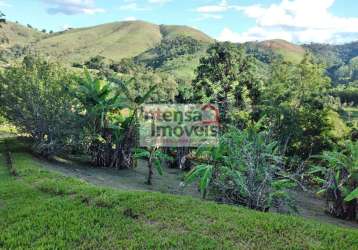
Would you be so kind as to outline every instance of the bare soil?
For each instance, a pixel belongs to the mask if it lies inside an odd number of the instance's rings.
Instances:
[[[200,193],[196,184],[191,185],[184,187],[182,181],[185,173],[177,169],[166,168],[162,177],[156,172],[153,177],[153,185],[150,186],[145,183],[148,170],[144,162],[139,162],[138,167],[133,169],[118,170],[103,168],[95,168],[89,165],[76,163],[59,158],[57,158],[50,162],[42,160],[36,159],[40,165],[47,169],[57,172],[64,175],[81,179],[98,186],[107,187],[124,190],[153,191],[178,195],[187,195],[200,198]],[[344,227],[354,228],[358,228],[358,223],[334,218],[324,212],[325,202],[312,192],[294,191],[293,196],[296,201],[298,211],[297,215],[324,223],[329,223]]]

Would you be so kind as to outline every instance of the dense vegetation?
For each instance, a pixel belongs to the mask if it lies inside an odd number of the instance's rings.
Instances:
[[[151,46],[131,48],[127,59],[106,57],[103,53],[93,53],[84,57],[79,54],[71,55],[71,67],[46,59],[40,55],[23,51],[16,56],[8,51],[16,59],[0,71],[0,121],[15,125],[18,132],[30,138],[32,153],[45,158],[73,155],[82,157],[95,167],[120,169],[137,167],[138,159],[144,159],[148,166],[147,185],[156,185],[152,181],[155,168],[160,175],[165,167],[176,167],[188,172],[182,184],[197,181],[204,198],[267,212],[272,210],[289,213],[295,211],[294,197],[290,195],[292,189],[303,191],[314,189],[327,200],[325,210],[332,216],[353,221],[358,221],[358,164],[357,71],[356,43],[343,46],[307,45],[307,53],[300,47],[294,47],[295,54],[290,54],[289,60],[281,48],[277,51],[277,44],[290,48],[286,42],[279,41],[257,44],[210,43],[210,39],[192,30],[188,31],[189,36],[182,36],[182,27],[153,26],[137,22],[165,38],[155,38]],[[221,126],[218,146],[203,145],[196,148],[181,148],[139,147],[138,139],[139,129],[138,115],[142,105],[153,103],[177,104],[194,103],[213,103],[218,105]],[[65,206],[78,205],[76,213],[93,208],[92,213],[106,213],[105,217],[98,215],[98,220],[107,220],[114,210],[125,207],[117,202],[125,197],[136,204],[147,199],[145,194],[122,194],[90,188],[75,181],[37,172],[36,167],[27,167],[20,164],[17,174],[22,177],[15,188],[7,187],[8,192],[15,192],[31,181],[36,181],[31,188],[39,200],[48,199],[48,195]],[[156,211],[148,215],[146,208],[132,207],[124,211],[124,220],[138,219],[137,211],[158,219]],[[326,239],[314,238],[316,242],[299,243],[294,239],[288,243],[293,247],[326,247]],[[149,196],[159,200],[154,203],[166,213],[170,210],[167,206],[174,198],[154,194]],[[69,31],[64,34],[51,35],[40,43],[51,43],[57,37],[78,36],[77,31]],[[200,245],[206,236],[195,239],[191,235],[187,241],[173,240],[175,246],[188,243]],[[170,239],[177,227],[169,229],[161,243],[166,247],[170,247]],[[241,246],[243,239],[250,239],[244,234],[238,241],[230,239],[225,243],[229,247]],[[128,35],[133,23],[110,24],[111,28],[125,29]],[[154,234],[148,229],[140,229],[141,223],[129,228],[145,235]],[[300,237],[309,237],[309,231],[324,230],[310,224],[305,225],[311,229],[301,232]],[[280,240],[272,241],[266,237],[266,244],[279,248],[286,246]],[[13,246],[8,235],[0,239],[0,244]],[[231,228],[238,234],[243,234],[235,223],[224,225]],[[254,242],[248,248],[264,246],[264,241]],[[244,212],[253,217],[270,218],[251,212]],[[332,231],[327,233],[330,240],[339,237]],[[143,242],[126,242],[131,246],[142,246]],[[29,160],[29,155],[17,154],[19,158]],[[8,182],[14,181],[3,173],[2,177]],[[348,243],[341,241],[335,241],[336,247]],[[94,27],[95,31],[103,31],[105,26]],[[92,34],[92,28],[78,31]],[[207,213],[217,207],[211,203]],[[270,222],[267,227],[276,227],[276,222]],[[210,241],[208,247],[216,247],[215,243]],[[239,210],[225,207],[232,213]],[[78,195],[72,200],[68,197],[74,194]],[[190,215],[186,209],[182,216]],[[22,246],[28,246],[29,242],[24,241]],[[293,223],[303,223],[294,218]],[[221,242],[224,236],[220,234],[218,238]],[[173,206],[181,202],[179,197]],[[114,230],[120,226],[111,224]],[[183,202],[194,202],[183,198]],[[198,227],[190,223],[189,228]]]

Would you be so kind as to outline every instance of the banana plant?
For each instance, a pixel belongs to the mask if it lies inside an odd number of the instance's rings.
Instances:
[[[148,163],[148,173],[147,182],[145,182],[149,185],[152,185],[152,177],[154,173],[153,170],[155,168],[159,174],[159,175],[163,175],[163,166],[165,162],[174,160],[172,157],[162,152],[159,147],[152,147],[148,148],[138,148],[134,150],[134,157],[137,159],[142,159],[147,161]]]
[[[336,216],[344,218],[350,218],[355,217],[354,213],[358,197],[358,142],[354,142],[348,141],[343,150],[326,151],[322,153],[322,155],[313,157],[320,160],[322,164],[312,166],[310,173],[315,181],[322,185],[322,189],[317,194],[326,194],[328,209],[330,213]],[[350,210],[353,213],[344,212],[348,210],[344,208],[349,206],[353,206]],[[333,206],[329,204],[333,202]]]
[[[138,114],[140,109],[143,104],[147,103],[153,93],[157,88],[154,84],[143,96],[133,97],[130,92],[128,88],[126,83],[119,79],[114,78],[110,78],[109,82],[110,81],[118,86],[122,92],[122,95],[125,96],[125,102],[126,108],[130,111],[130,115],[126,117],[124,121],[122,121],[121,133],[116,132],[116,141],[117,141],[115,150],[112,161],[111,166],[118,166],[122,164],[128,167],[133,167],[132,152],[132,148],[136,147],[136,130],[138,123]],[[129,81],[135,81],[134,78]]]
[[[189,172],[186,176],[184,180],[187,183],[191,183],[195,181],[199,177],[200,181],[199,187],[203,198],[206,198],[208,188],[213,178],[214,171],[219,167],[223,168],[227,167],[222,163],[224,158],[225,153],[225,149],[221,143],[217,146],[202,144],[197,150],[195,155],[199,162],[205,162],[198,165]]]
[[[90,140],[89,145],[85,145],[89,150],[92,156],[92,160],[95,165],[103,167],[109,166],[112,161],[113,135],[113,125],[109,116],[113,113],[126,107],[123,97],[119,92],[110,82],[92,77],[88,70],[84,68],[84,77],[79,79],[79,85],[75,92],[75,96],[79,100],[83,107],[84,126],[86,131],[85,136],[88,136]]]
[[[264,132],[260,132],[255,126],[246,129],[242,131],[236,128],[232,128],[220,137],[219,145],[204,145],[197,149],[195,156],[198,165],[187,174],[184,182],[189,183],[199,179],[199,187],[204,199],[207,195],[209,186],[219,198],[226,202],[244,205],[251,208],[264,211],[268,210],[270,206],[279,206],[286,204],[294,209],[289,200],[290,198],[286,190],[295,185],[283,170],[282,158],[279,154],[276,142],[270,142]]]

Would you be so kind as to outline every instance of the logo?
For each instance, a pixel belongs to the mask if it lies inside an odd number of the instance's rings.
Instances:
[[[140,117],[140,146],[145,147],[151,147],[155,146],[166,147],[197,147],[204,144],[216,145],[218,143],[219,127],[219,111],[216,105],[210,104],[201,105],[193,104],[187,104],[165,105],[153,104],[151,105],[142,105],[139,119]]]

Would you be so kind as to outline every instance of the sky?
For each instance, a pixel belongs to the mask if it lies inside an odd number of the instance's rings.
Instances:
[[[282,39],[296,43],[307,43],[314,42],[338,44],[358,40],[358,0],[221,0],[77,0],[0,0],[0,9],[9,20],[31,25],[36,28],[57,31],[69,28],[86,27],[110,22],[134,20],[142,20],[157,24],[167,24],[186,25],[199,29],[217,40],[235,42],[258,41],[270,39]]]

